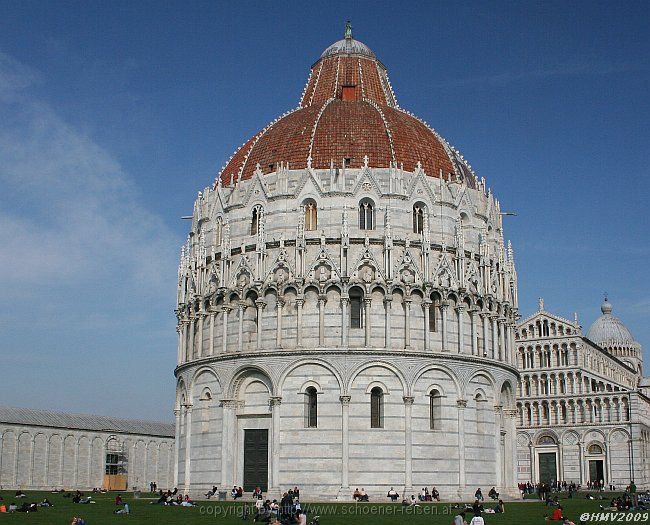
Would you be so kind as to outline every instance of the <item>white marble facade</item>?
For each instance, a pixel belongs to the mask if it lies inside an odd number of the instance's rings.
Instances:
[[[365,166],[360,169],[294,170],[280,164],[275,172],[223,186],[220,181],[198,194],[190,235],[182,251],[178,282],[177,429],[176,481],[183,491],[196,494],[215,484],[225,488],[245,484],[243,438],[246,429],[268,429],[268,484],[271,495],[297,484],[305,496],[349,498],[355,487],[384,496],[390,485],[408,491],[435,484],[444,497],[471,496],[477,486],[496,486],[505,493],[515,488],[515,391],[517,379],[514,331],[517,314],[517,286],[512,249],[504,245],[499,204],[482,181],[475,178],[475,189],[453,177],[433,178],[419,168],[414,172]],[[310,402],[315,398],[318,413],[311,421]]]
[[[611,304],[606,300],[601,307],[603,314],[587,333],[597,341],[584,337],[577,319],[570,321],[545,310],[541,300],[539,311],[519,323],[516,333],[517,343],[517,362],[521,375],[517,391],[517,478],[520,483],[549,481],[549,477],[585,485],[589,481],[603,481],[606,486],[613,485],[620,489],[628,485],[633,478],[640,488],[650,488],[650,400],[647,396],[648,379],[643,377],[641,349],[621,322],[611,315]],[[555,458],[555,469],[540,469],[540,457],[545,454]]]

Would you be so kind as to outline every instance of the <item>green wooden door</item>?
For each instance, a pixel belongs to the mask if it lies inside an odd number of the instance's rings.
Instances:
[[[557,480],[556,453],[552,452],[553,453],[539,453],[539,481],[543,483],[551,483]]]
[[[268,429],[246,429],[244,432],[244,485],[243,487],[246,492],[252,491],[259,486],[265,493],[268,489]]]

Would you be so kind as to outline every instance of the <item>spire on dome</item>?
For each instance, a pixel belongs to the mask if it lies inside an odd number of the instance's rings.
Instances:
[[[352,29],[353,29],[351,23],[349,19],[346,23],[345,29],[344,38],[348,39],[352,39],[353,38]]]

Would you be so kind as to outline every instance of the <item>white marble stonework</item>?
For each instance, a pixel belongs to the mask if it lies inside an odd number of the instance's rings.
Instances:
[[[504,245],[499,204],[480,180],[474,190],[461,182],[430,177],[419,169],[411,173],[368,166],[360,169],[324,170],[281,170],[223,187],[220,182],[201,192],[195,204],[191,233],[182,251],[178,282],[177,429],[177,484],[186,492],[199,493],[216,483],[225,488],[244,484],[242,439],[244,429],[263,428],[269,431],[268,483],[271,494],[298,484],[305,496],[348,497],[355,487],[364,487],[368,493],[384,495],[391,485],[409,491],[435,484],[444,496],[472,495],[477,486],[496,486],[505,493],[515,487],[515,389],[517,382],[514,339],[517,299],[517,285],[512,248]],[[371,428],[371,389],[381,388],[381,428]],[[306,397],[309,386],[317,391],[317,426],[308,427]],[[360,202],[372,204],[373,228],[360,229]],[[414,208],[422,211],[421,228],[414,224]]]
[[[584,337],[577,317],[571,321],[546,311],[542,299],[537,312],[519,323],[516,331],[517,361],[521,376],[517,391],[517,479],[521,482],[551,481],[548,477],[584,485],[589,481],[600,481],[623,490],[633,478],[640,489],[650,488],[650,399],[648,395],[649,379],[643,376],[641,348],[621,321],[612,315],[612,306],[606,299],[601,307],[602,313]],[[554,468],[541,470],[540,454],[555,456]]]

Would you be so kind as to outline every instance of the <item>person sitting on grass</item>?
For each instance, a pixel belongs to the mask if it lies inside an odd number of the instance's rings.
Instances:
[[[44,507],[53,507],[53,505],[46,497],[40,504],[39,502],[39,506]]]
[[[182,506],[186,507],[190,507],[194,506],[194,502],[190,499],[189,495],[186,495],[184,499],[180,504]]]
[[[497,504],[494,508],[495,513],[505,513],[505,508],[503,500],[499,499],[498,503]]]
[[[130,509],[128,503],[125,503],[123,508],[115,510],[114,513],[117,514],[124,514],[129,515],[130,513]]]
[[[11,502],[8,508],[8,512],[11,513],[17,512],[18,508],[15,502]]]
[[[483,505],[481,504],[480,503],[478,499],[476,499],[472,507],[472,511],[475,517],[476,516],[481,516],[484,509]]]
[[[547,520],[554,521],[564,521],[563,510],[562,506],[558,506],[553,512],[550,518],[548,517],[544,518]]]
[[[440,495],[438,490],[433,486],[431,492],[431,496],[432,500],[436,500],[436,501],[440,502]]]
[[[399,498],[399,494],[395,491],[393,487],[391,487],[387,494],[387,497],[391,499],[392,502],[394,502]]]
[[[354,501],[358,501],[361,496],[361,493],[358,487],[357,487],[353,493],[353,499]]]
[[[122,499],[120,494],[118,494],[115,499],[115,504],[116,506],[120,506],[124,504],[124,503]]]
[[[86,525],[86,521],[81,517],[74,516],[71,522],[71,525]]]
[[[365,488],[362,488],[360,492],[360,494],[359,501],[363,502],[367,502],[369,501],[369,497],[365,491]]]
[[[470,524],[471,525],[485,525],[485,522],[482,516],[474,516],[471,521]]]
[[[26,496],[26,494],[21,490],[17,490],[15,494],[15,497],[18,498],[25,498]]]
[[[419,506],[418,502],[417,504],[417,498],[416,500],[415,495],[412,495],[409,502],[409,506],[414,506],[412,507]]]

